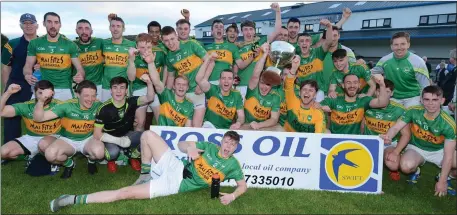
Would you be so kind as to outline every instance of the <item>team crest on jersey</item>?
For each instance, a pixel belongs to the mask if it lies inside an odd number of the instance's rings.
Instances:
[[[307,120],[310,121],[312,120],[312,116],[310,115],[308,115]]]

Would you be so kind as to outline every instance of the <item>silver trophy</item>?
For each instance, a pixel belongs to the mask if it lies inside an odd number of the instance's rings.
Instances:
[[[292,60],[295,54],[295,47],[289,43],[284,41],[276,41],[271,44],[270,48],[270,52],[269,56],[271,60],[276,66],[271,66],[266,69],[263,74],[263,77],[266,82],[272,85],[279,85],[281,82],[281,71],[278,67],[282,68],[291,63]]]

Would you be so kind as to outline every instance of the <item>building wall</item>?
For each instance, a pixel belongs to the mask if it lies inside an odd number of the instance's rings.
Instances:
[[[348,21],[343,25],[343,30],[360,30],[362,27],[363,20],[370,19],[387,18],[391,18],[391,28],[406,28],[417,27],[419,24],[420,16],[438,14],[455,13],[456,9],[457,3],[453,2],[448,4],[432,5],[415,7],[407,8],[403,8],[384,10],[375,11],[359,12],[353,13]]]
[[[406,8],[399,8],[384,10],[361,12],[354,12],[349,20],[344,24],[343,29],[344,31],[351,30],[361,30],[362,28],[363,20],[383,18],[391,18],[391,28],[407,28],[418,27],[420,16],[425,15],[455,13],[457,2],[450,2],[449,4],[431,5]],[[313,32],[319,31],[319,19],[326,18],[335,23],[341,18],[341,14],[336,14],[334,15],[327,15],[308,17],[303,17],[299,18],[301,21],[301,30],[303,31],[306,24],[314,24]],[[261,32],[264,36],[270,33],[274,30],[274,21],[261,21],[256,23],[256,27],[261,28]],[[211,31],[211,26],[195,28],[196,38],[202,38],[205,31]],[[222,20],[226,23],[225,27],[227,27],[231,20]],[[286,25],[288,19],[283,19],[281,24]],[[239,23],[238,27],[241,31]]]

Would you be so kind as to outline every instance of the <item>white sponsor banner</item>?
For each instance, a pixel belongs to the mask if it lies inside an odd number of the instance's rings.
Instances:
[[[381,193],[382,188],[383,142],[376,136],[322,134],[261,131],[241,131],[237,131],[241,136],[240,143],[234,155],[238,159],[249,187],[322,190],[326,190],[346,192]],[[188,157],[177,148],[178,141],[207,141],[219,145],[223,135],[228,130],[218,129],[194,128],[154,126],[150,128],[164,139],[179,158]],[[235,181],[229,180],[221,185],[236,185]]]

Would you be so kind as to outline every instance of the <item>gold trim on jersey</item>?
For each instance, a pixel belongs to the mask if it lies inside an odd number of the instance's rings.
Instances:
[[[381,134],[385,134],[395,123],[395,121],[380,120],[372,117],[366,116],[365,117],[365,123],[368,127],[371,130]]]
[[[44,136],[49,135],[51,135],[57,133],[61,128],[61,120],[60,118],[44,122],[39,123],[25,117],[22,117],[22,118],[27,129],[32,132],[36,134]]]
[[[62,127],[68,132],[74,134],[87,134],[93,132],[95,120],[76,120],[65,117],[63,118],[62,119]]]
[[[436,136],[432,133],[429,131],[424,130],[418,125],[413,122],[412,124],[411,122],[411,129],[412,133],[415,137],[424,141],[429,142],[435,144],[443,144],[445,139],[443,135],[437,136]]]
[[[297,71],[297,77],[299,78],[303,78],[316,73],[321,72],[322,72],[323,68],[323,63],[320,59],[316,58],[309,62],[310,63],[300,65]]]
[[[265,107],[261,105],[260,104],[259,100],[253,96],[251,97],[245,101],[244,106],[245,110],[247,110],[250,114],[250,115],[254,117],[255,119],[264,121],[269,119],[271,114],[271,107]]]

